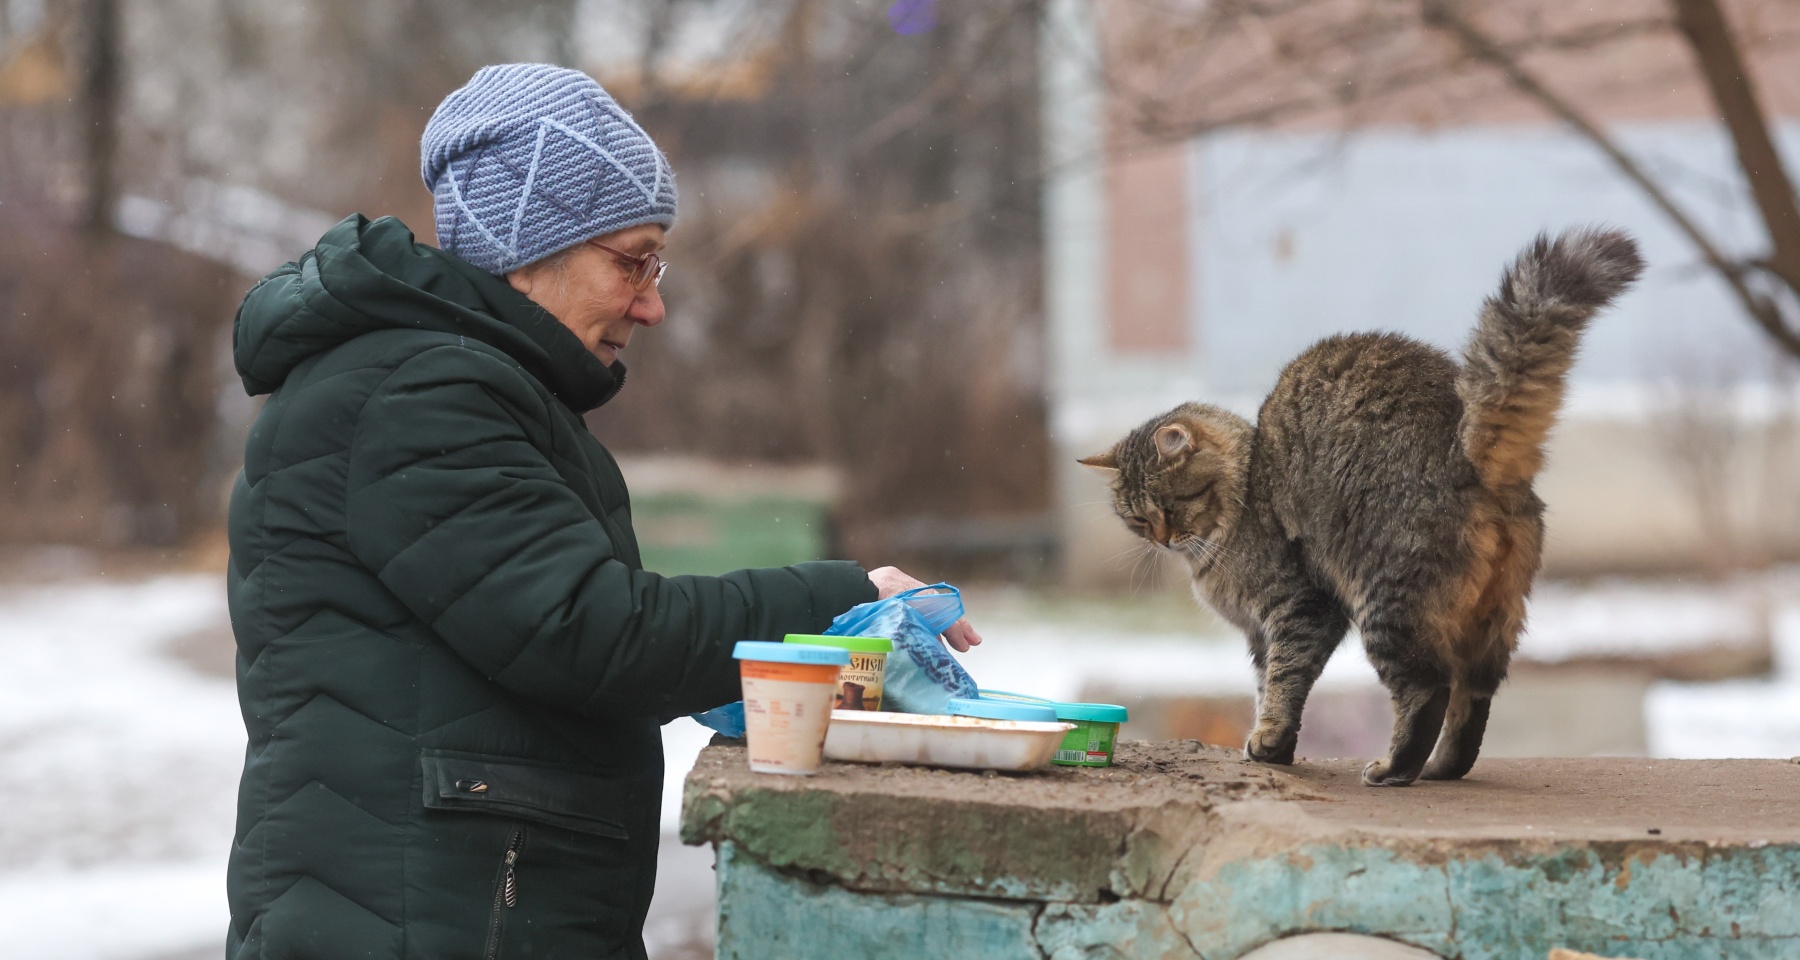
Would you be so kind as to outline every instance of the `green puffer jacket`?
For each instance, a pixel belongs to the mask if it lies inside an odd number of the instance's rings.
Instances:
[[[415,240],[400,221],[350,217],[331,229],[312,252],[274,272],[250,291],[235,323],[235,363],[250,394],[272,394],[252,429],[231,506],[229,592],[248,745],[229,875],[231,958],[643,958],[640,933],[653,887],[662,775],[661,721],[739,698],[732,642],[822,630],[836,614],[875,595],[862,569],[827,561],[708,577],[664,577],[642,570],[621,474],[579,416],[617,393],[624,368],[604,366],[550,315],[496,277]]]

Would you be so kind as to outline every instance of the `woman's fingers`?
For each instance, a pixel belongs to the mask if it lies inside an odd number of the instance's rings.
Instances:
[[[892,566],[887,566],[868,571],[868,578],[877,589],[879,599],[884,599],[924,584]]]
[[[959,652],[967,652],[972,646],[979,645],[983,640],[967,619],[963,618],[956,621],[943,634],[944,640],[955,650]]]
[[[905,591],[927,585],[894,567],[886,566],[870,570],[867,575],[877,589],[879,598],[884,599]],[[954,622],[942,635],[944,641],[953,649],[959,652],[966,652],[973,646],[981,644],[982,638],[965,617]]]

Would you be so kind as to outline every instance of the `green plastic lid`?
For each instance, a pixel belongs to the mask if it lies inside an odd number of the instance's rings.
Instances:
[[[788,634],[783,641],[787,643],[842,648],[850,651],[870,653],[891,653],[893,648],[892,641],[885,638]]]
[[[1102,722],[1125,722],[1128,718],[1128,709],[1121,705],[1097,703],[1066,703],[1060,702],[1055,704],[1056,719]]]
[[[734,645],[734,659],[770,662],[833,665],[847,665],[849,661],[849,651],[839,648],[828,648],[810,647],[763,641],[739,641]]]

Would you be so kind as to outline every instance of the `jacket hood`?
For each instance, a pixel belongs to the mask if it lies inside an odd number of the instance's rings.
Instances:
[[[624,382],[623,363],[602,364],[556,318],[501,279],[434,247],[416,243],[412,231],[392,216],[372,221],[354,213],[327,231],[312,251],[267,276],[248,292],[234,323],[234,363],[249,395],[272,393],[303,361],[362,335],[387,329],[411,329],[467,336],[504,351],[534,375],[564,403],[579,414],[614,397]]]

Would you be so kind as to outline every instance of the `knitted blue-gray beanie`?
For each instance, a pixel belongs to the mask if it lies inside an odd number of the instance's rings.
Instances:
[[[445,98],[429,120],[421,141],[422,176],[434,199],[438,246],[493,274],[503,274],[578,243],[617,230],[648,223],[673,226],[678,196],[668,161],[643,130],[596,81],[578,71],[547,64],[507,64],[481,68],[468,83]]]

